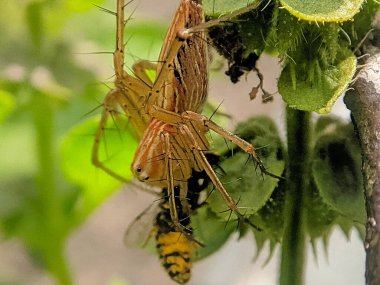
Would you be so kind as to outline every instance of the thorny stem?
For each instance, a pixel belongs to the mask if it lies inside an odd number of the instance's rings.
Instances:
[[[367,47],[365,52],[371,55],[366,61],[364,66],[359,73],[353,85],[354,89],[347,92],[345,99],[346,106],[351,110],[354,123],[357,130],[362,150],[362,159],[363,163],[362,167],[366,204],[367,216],[365,246],[366,254],[366,284],[371,285],[375,285],[380,284],[380,48]],[[377,46],[380,46],[380,31],[377,29]],[[376,40],[376,33],[374,37]]]
[[[304,202],[305,192],[308,188],[309,180],[310,145],[311,137],[310,123],[311,113],[292,109],[287,107],[287,138],[288,150],[287,183],[285,208],[284,235],[282,247],[280,282],[281,285],[302,285],[304,280],[305,258],[306,251],[305,248],[305,215]]]

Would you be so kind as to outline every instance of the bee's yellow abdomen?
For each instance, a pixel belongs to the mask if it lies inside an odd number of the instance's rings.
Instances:
[[[195,246],[193,242],[188,239],[183,233],[179,232],[168,232],[157,236],[157,249],[160,257],[161,263],[168,273],[173,280],[180,284],[184,284],[190,279],[191,275],[191,269],[192,265],[191,258],[195,250]]]

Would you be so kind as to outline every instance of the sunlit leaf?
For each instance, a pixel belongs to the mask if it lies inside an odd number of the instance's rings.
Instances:
[[[285,101],[290,107],[301,110],[309,111],[313,111],[321,113],[329,113],[335,102],[343,93],[351,81],[356,69],[356,57],[352,52],[343,49],[339,51],[335,64],[330,65],[326,65],[322,63],[316,58],[309,62],[305,59],[298,62],[301,64],[296,64],[289,62],[283,70],[280,77],[278,84],[279,91]],[[311,73],[315,74],[312,80]]]
[[[90,210],[101,202],[114,191],[121,186],[121,182],[110,176],[94,166],[91,161],[91,155],[94,142],[94,135],[99,123],[99,116],[88,120],[74,128],[67,134],[62,143],[62,169],[69,180],[83,189],[83,193],[81,196],[84,209],[86,211]],[[130,167],[137,144],[133,136],[125,130],[118,129],[111,121],[100,143],[99,156],[100,160],[108,167],[126,179],[131,179],[132,175]]]
[[[345,21],[351,18],[360,11],[361,6],[365,0],[337,0],[333,1],[327,0],[321,0],[317,1],[311,0],[280,0],[280,1],[284,8],[297,17],[301,19],[310,21],[331,22],[340,22]]]

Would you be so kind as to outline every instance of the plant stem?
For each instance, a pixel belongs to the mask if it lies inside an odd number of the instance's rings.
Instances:
[[[36,176],[36,182],[40,207],[39,212],[40,226],[40,230],[35,234],[39,237],[34,245],[43,257],[45,264],[47,268],[61,284],[67,285],[72,284],[71,278],[64,255],[64,235],[59,227],[61,224],[60,207],[58,199],[57,183],[55,177],[54,146],[54,108],[52,99],[43,94],[35,92],[32,105],[34,123],[36,135],[36,139],[38,167],[38,172]]]
[[[284,235],[282,247],[280,278],[280,285],[299,285],[303,284],[304,278],[305,256],[306,253],[305,248],[305,214],[303,206],[303,201],[308,188],[309,180],[310,142],[311,138],[310,123],[311,114],[307,112],[295,110],[287,107],[287,133],[288,155],[286,200],[285,207],[285,222]]]

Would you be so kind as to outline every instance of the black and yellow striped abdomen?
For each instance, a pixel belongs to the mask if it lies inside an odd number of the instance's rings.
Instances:
[[[157,214],[155,223],[156,235],[156,247],[162,265],[170,277],[179,284],[184,284],[190,279],[191,275],[192,262],[191,260],[196,250],[196,246],[195,242],[191,240],[191,231],[190,218],[188,214],[185,214],[178,199],[176,207],[178,215],[181,221],[182,226],[186,227],[186,233],[181,232],[176,229],[172,222],[170,214],[169,203],[166,194],[166,188],[162,192],[163,201],[160,204],[161,211]]]
[[[160,259],[162,265],[173,280],[180,284],[184,284],[190,279],[191,275],[192,262],[191,259],[195,252],[196,246],[194,242],[190,240],[186,235],[180,232],[173,231],[167,233],[157,234],[156,239],[156,245],[157,249]]]
[[[179,196],[181,189],[176,187],[174,190],[175,199],[178,218],[185,232],[177,230],[172,221],[170,213],[169,199],[167,189],[162,189],[162,199],[159,205],[160,209],[156,217],[154,225],[155,231],[156,246],[160,259],[162,265],[173,280],[180,284],[186,283],[191,278],[192,259],[195,255],[200,243],[194,239],[191,224],[191,219],[190,215],[199,208],[202,204],[199,200],[200,194],[207,186],[209,182],[208,176],[204,171],[200,172],[193,170],[191,177],[187,180],[188,188],[188,192],[186,198],[191,208],[191,213],[186,213],[183,208],[180,201]],[[217,165],[219,160],[218,156],[211,154],[207,154],[208,159],[211,161],[213,165]]]

